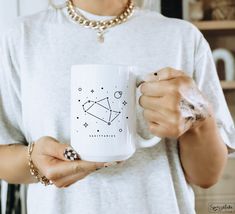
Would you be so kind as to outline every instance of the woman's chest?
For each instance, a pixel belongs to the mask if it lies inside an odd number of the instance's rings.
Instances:
[[[144,45],[139,37],[133,38],[128,37],[126,38],[117,35],[113,37],[109,34],[105,35],[105,42],[101,44],[94,40],[93,32],[89,32],[85,38],[79,34],[71,36],[73,34],[58,35],[53,38],[49,36],[45,36],[45,41],[41,38],[37,44],[32,37],[31,42],[36,46],[24,47],[24,57],[21,63],[22,74],[21,79],[22,108],[23,120],[27,131],[37,136],[43,135],[57,135],[63,130],[62,137],[69,138],[70,122],[70,70],[72,65],[79,64],[111,64],[134,65],[141,67],[142,74],[149,73],[157,70],[163,67],[170,66],[187,70],[191,69],[189,65],[184,63],[183,56],[180,55],[181,49],[179,45],[179,55],[174,57],[169,55],[173,54],[163,46],[165,45],[156,44],[152,41],[148,42]],[[70,40],[67,44],[63,38],[70,37]],[[109,77],[112,78],[112,72]]]

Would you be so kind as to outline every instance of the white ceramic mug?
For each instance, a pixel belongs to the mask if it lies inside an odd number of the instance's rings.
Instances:
[[[136,75],[138,68],[134,66],[108,65],[92,65],[73,65],[71,69],[71,145],[79,154],[82,160],[101,162],[105,162],[125,160],[132,156],[138,147],[150,147],[161,141],[157,136],[147,140],[137,134],[136,127],[136,105],[140,105],[136,101],[137,84],[142,80]]]

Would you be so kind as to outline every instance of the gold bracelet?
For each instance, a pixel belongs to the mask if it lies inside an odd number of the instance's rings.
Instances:
[[[28,159],[29,163],[28,161],[29,168],[31,175],[35,177],[37,180],[39,182],[45,185],[45,186],[54,184],[48,179],[44,176],[41,176],[38,170],[35,166],[32,160],[32,154],[34,146],[34,141],[33,143],[29,143],[28,148]]]

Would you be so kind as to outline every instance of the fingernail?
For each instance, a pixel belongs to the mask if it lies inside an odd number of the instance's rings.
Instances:
[[[80,158],[79,154],[73,149],[73,148],[69,147],[65,149],[64,153],[64,157],[69,160],[73,161],[74,160],[79,160]]]
[[[118,166],[119,165],[122,165],[126,162],[124,161],[117,161]]]
[[[114,162],[109,162],[104,164],[104,166],[105,168],[117,165],[118,164],[115,160]]]
[[[99,168],[96,168],[96,172],[97,171],[103,168],[103,167]]]

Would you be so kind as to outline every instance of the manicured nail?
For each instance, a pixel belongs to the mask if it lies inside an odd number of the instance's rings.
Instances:
[[[96,172],[97,171],[103,168],[103,167],[99,168],[96,168]]]
[[[64,153],[64,157],[69,160],[73,161],[74,160],[79,160],[80,158],[79,154],[73,149],[73,148],[69,147],[65,149]]]
[[[124,161],[117,161],[118,166],[119,165],[122,165],[126,162]]]
[[[115,160],[114,162],[109,162],[104,164],[104,166],[105,168],[117,165],[118,164]]]

